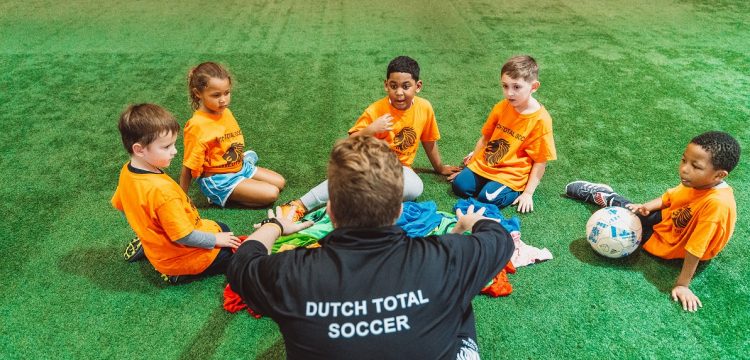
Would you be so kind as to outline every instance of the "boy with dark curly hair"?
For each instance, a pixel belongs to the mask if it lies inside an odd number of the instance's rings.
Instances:
[[[684,259],[681,271],[671,292],[672,300],[680,302],[684,310],[694,312],[703,304],[689,287],[699,262],[713,258],[723,249],[733,234],[737,218],[737,212],[733,190],[724,180],[737,165],[741,151],[739,143],[730,135],[724,132],[710,131],[694,137],[687,146],[682,156],[679,168],[680,184],[666,191],[662,196],[641,204],[632,202],[618,194],[609,185],[578,181],[570,182],[566,187],[566,196],[602,206],[615,206],[626,207],[638,215],[643,225],[643,248],[651,254],[664,259]]]

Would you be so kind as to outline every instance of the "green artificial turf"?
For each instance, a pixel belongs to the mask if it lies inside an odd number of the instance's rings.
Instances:
[[[584,239],[584,224],[595,208],[561,197],[565,183],[579,178],[606,182],[635,201],[647,201],[678,183],[677,164],[688,140],[706,130],[723,130],[734,134],[746,150],[750,144],[750,4],[746,1],[489,1],[193,1],[3,1],[0,5],[0,325],[0,358],[283,358],[283,341],[274,322],[222,311],[223,278],[215,277],[182,286],[166,286],[147,263],[125,264],[120,253],[133,234],[122,215],[109,205],[121,165],[127,160],[116,126],[118,115],[128,103],[153,102],[170,109],[183,124],[190,115],[185,80],[188,68],[207,59],[226,64],[236,79],[232,106],[249,146],[261,156],[260,165],[281,172],[288,182],[282,201],[298,197],[322,180],[331,143],[342,137],[367,105],[385,95],[382,86],[387,61],[402,53],[416,58],[422,67],[423,96],[434,104],[442,136],[439,145],[444,162],[455,165],[472,149],[487,114],[502,95],[498,80],[500,65],[513,54],[531,54],[539,61],[541,86],[536,95],[552,114],[559,160],[550,163],[535,197],[535,212],[521,216],[523,241],[552,251],[554,260],[521,269],[509,278],[515,290],[508,298],[477,297],[474,303],[483,358],[747,358],[750,353],[750,324],[748,248],[748,153],[727,180],[735,189],[739,218],[733,238],[717,258],[701,266],[691,286],[705,305],[698,313],[685,313],[668,296],[681,262],[663,261],[641,252],[623,260],[608,260],[594,254]],[[190,192],[203,217],[224,221],[238,234],[248,233],[266,211],[210,208],[194,185]],[[445,180],[431,173],[421,173],[426,188],[420,200],[435,200],[439,209],[449,211],[456,200]],[[421,150],[414,166],[429,169],[429,163]],[[179,160],[166,171],[177,178]]]

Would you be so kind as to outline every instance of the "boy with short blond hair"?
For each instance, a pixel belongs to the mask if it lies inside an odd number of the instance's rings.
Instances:
[[[175,144],[180,127],[173,116],[161,107],[151,104],[130,105],[121,115],[118,126],[124,146],[131,159],[122,167],[117,188],[111,200],[112,206],[124,213],[130,226],[139,237],[145,256],[168,283],[178,283],[188,275],[210,275],[224,273],[232,253],[230,249],[239,246],[239,239],[234,236],[225,225],[211,220],[201,219],[195,207],[177,183],[161,170],[168,167],[176,152]]]
[[[642,204],[633,203],[615,192],[609,185],[576,180],[566,185],[566,196],[602,206],[616,206],[625,207],[637,214],[641,221],[643,230],[643,249],[655,256],[666,259],[684,259],[681,271],[671,292],[672,300],[680,302],[684,310],[694,312],[703,304],[689,287],[699,262],[713,258],[723,249],[733,234],[737,217],[736,205],[733,190],[724,180],[738,163],[741,151],[739,143],[730,135],[724,132],[712,131],[694,137],[684,151],[679,168],[680,184],[666,191],[662,196]]]
[[[393,153],[397,155],[402,165],[404,184],[402,188],[404,201],[413,201],[423,192],[423,182],[411,167],[421,143],[436,174],[447,176],[460,171],[458,167],[443,164],[437,145],[440,135],[433,108],[429,101],[417,96],[423,85],[420,75],[420,67],[415,60],[407,56],[398,56],[388,64],[384,86],[387,96],[371,104],[348,131],[349,136],[373,136],[386,142]],[[307,212],[325,204],[329,197],[327,181],[325,181],[315,187],[299,199],[291,201],[283,206],[285,212],[293,205],[298,209],[294,218],[299,219]]]
[[[328,169],[330,197],[327,209],[335,230],[319,241],[321,247],[313,249],[302,248],[270,255],[269,251],[278,235],[290,233],[306,225],[292,222],[292,212],[282,216],[280,208],[253,234],[238,249],[227,273],[230,285],[253,311],[274,318],[283,334],[288,359],[439,359],[478,358],[475,324],[471,300],[507,263],[514,250],[512,238],[498,222],[482,217],[483,209],[469,208],[466,215],[457,210],[458,223],[451,234],[412,239],[395,223],[401,211],[402,164],[384,141],[368,136],[357,136],[338,141],[331,153]],[[471,229],[472,235],[459,235]]]
[[[552,120],[548,112],[532,95],[539,87],[537,63],[531,56],[514,56],[504,64],[501,70],[501,83],[505,99],[495,105],[482,128],[482,134],[478,140],[473,151],[463,160],[466,167],[459,173],[449,177],[455,194],[462,197],[475,197],[481,202],[494,204],[501,208],[517,204],[517,210],[522,213],[533,211],[533,195],[544,174],[547,162],[556,159],[556,152],[552,129]]]

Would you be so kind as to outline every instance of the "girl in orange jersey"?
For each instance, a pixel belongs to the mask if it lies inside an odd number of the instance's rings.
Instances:
[[[187,193],[193,179],[196,179],[201,191],[208,199],[210,203],[223,207],[229,202],[248,207],[263,207],[274,203],[285,185],[285,179],[279,174],[271,170],[256,166],[259,157],[253,150],[245,150],[244,136],[229,108],[231,97],[232,79],[229,73],[222,65],[206,61],[191,69],[188,75],[188,91],[194,113],[184,126],[184,150],[183,167],[180,177],[180,186]]]

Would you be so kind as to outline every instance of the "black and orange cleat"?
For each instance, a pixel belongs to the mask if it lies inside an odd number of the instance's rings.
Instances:
[[[297,199],[298,200],[293,200],[281,205],[282,216],[287,216],[292,209],[292,208],[296,206],[294,215],[291,219],[296,222],[301,220],[306,214],[307,210],[301,200]]]

